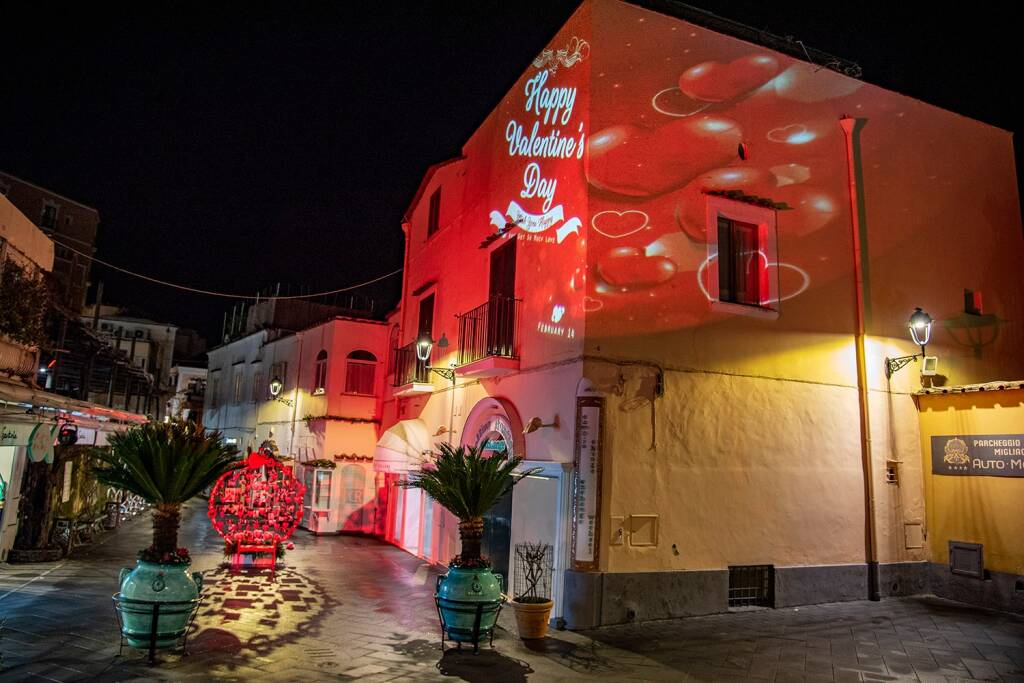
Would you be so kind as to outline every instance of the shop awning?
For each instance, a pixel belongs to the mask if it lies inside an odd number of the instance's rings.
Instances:
[[[426,454],[431,451],[433,446],[426,424],[420,419],[402,420],[386,430],[377,443],[374,455],[374,470],[378,472],[393,473],[403,473],[419,470]]]

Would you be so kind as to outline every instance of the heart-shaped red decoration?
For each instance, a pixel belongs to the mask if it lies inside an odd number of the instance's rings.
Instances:
[[[599,189],[627,196],[652,196],[681,187],[698,175],[712,168],[723,166],[736,157],[738,146],[743,137],[740,125],[732,119],[717,115],[700,115],[677,120],[652,130],[642,129],[632,126],[614,126],[595,133],[588,142],[589,162],[587,168],[588,182]]]
[[[766,55],[750,55],[725,64],[715,61],[704,62],[685,71],[679,78],[679,87],[682,92],[693,99],[708,102],[719,103],[737,99],[759,87],[779,73],[780,66],[776,58]]]
[[[598,273],[605,282],[621,291],[648,288],[661,284],[672,278],[676,272],[676,264],[664,256],[647,256],[641,249],[633,247],[620,247],[611,250],[598,261]]]

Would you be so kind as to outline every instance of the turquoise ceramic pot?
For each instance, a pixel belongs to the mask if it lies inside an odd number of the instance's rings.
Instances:
[[[156,630],[157,634],[156,648],[173,647],[188,627],[193,605],[190,601],[198,597],[202,582],[202,575],[198,572],[188,572],[189,564],[161,564],[138,560],[135,569],[124,567],[120,574],[120,606],[123,627],[122,632],[130,646],[143,649],[150,648],[150,637],[153,630],[154,605],[129,602],[133,600],[160,603]]]
[[[452,641],[473,643],[483,641],[494,628],[502,601],[502,591],[501,576],[494,574],[488,569],[470,569],[451,567],[445,576],[438,577],[436,597],[444,628]],[[478,613],[480,622],[476,628]],[[474,631],[477,635],[475,641]]]

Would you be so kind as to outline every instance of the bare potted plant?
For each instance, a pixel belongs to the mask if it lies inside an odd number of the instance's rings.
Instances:
[[[515,589],[512,604],[520,637],[524,639],[539,639],[545,637],[553,604],[551,597],[551,581],[553,561],[552,546],[542,542],[526,543],[515,545]]]

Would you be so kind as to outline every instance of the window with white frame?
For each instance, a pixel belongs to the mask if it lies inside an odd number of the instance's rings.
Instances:
[[[315,365],[315,375],[314,380],[313,395],[321,395],[325,393],[327,374],[327,365],[328,355],[326,350],[321,350],[317,355]]]
[[[375,355],[368,351],[362,350],[357,350],[348,354],[347,359],[345,393],[350,394],[372,395],[374,393],[375,373],[377,362]]]
[[[707,256],[699,274],[701,287],[715,310],[754,315],[777,315],[779,296],[779,269],[776,232],[776,211],[772,208],[717,196],[707,195]]]

